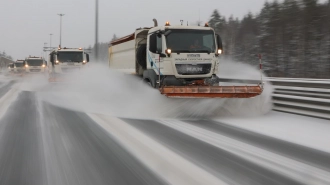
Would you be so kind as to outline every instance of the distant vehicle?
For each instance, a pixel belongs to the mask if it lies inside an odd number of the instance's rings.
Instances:
[[[25,72],[29,74],[39,73],[43,73],[46,72],[46,63],[43,57],[40,57],[30,56],[25,59]]]
[[[7,68],[9,73],[14,73],[14,63],[10,63],[8,66],[8,68]]]
[[[65,81],[65,78],[66,74],[69,74],[82,68],[89,62],[89,54],[88,54],[81,48],[68,48],[64,47],[64,48],[59,47],[59,48],[51,52],[49,56],[49,60],[52,66],[48,66],[49,72],[49,81],[52,82],[61,81]]]
[[[25,60],[17,60],[14,64],[14,71],[15,73],[24,74],[25,72]]]
[[[109,67],[127,73],[141,76],[146,83],[155,88],[159,89],[160,93],[168,97],[205,98],[248,98],[260,95],[262,92],[262,85],[244,86],[219,86],[220,80],[217,75],[220,64],[219,57],[223,52],[222,42],[220,36],[207,24],[204,26],[171,26],[169,22],[162,26],[158,26],[154,18],[155,26],[136,29],[131,35],[112,41],[109,50]]]

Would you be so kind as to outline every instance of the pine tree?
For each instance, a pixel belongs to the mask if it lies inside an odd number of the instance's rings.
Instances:
[[[323,24],[326,26],[324,31],[325,37],[324,39],[325,45],[324,49],[325,48],[326,48],[324,54],[325,52],[324,63],[323,61],[324,66],[325,74],[323,78],[330,78],[330,23],[329,25],[330,19],[330,0],[328,0],[328,2],[324,4],[324,13],[326,16],[325,20],[324,22],[329,24]]]
[[[115,35],[117,34],[113,34],[113,36],[111,40],[112,41],[117,40],[119,38]]]
[[[211,19],[209,21],[209,26],[213,28],[214,29],[216,34],[220,34],[221,36],[221,34],[224,30],[226,22],[225,17],[223,17],[219,14],[218,10],[215,9],[212,14],[211,17]]]
[[[255,54],[261,53],[263,55],[264,69],[268,75],[272,76],[283,77],[323,78],[330,78],[330,0],[326,3],[319,5],[317,0],[285,0],[280,2],[276,0],[272,2],[266,2],[259,15],[254,16],[250,13],[241,20],[235,19],[231,16],[227,22],[225,18],[221,16],[217,10],[214,10],[209,21],[210,26],[215,29],[216,33],[221,34],[226,51],[226,55],[228,55],[236,60],[251,63],[255,62]]]
[[[289,74],[293,77],[299,77],[299,70],[301,66],[299,58],[299,53],[300,53],[299,49],[301,33],[302,28],[301,27],[301,21],[300,17],[301,13],[299,6],[296,0],[285,0],[281,5],[281,19],[280,17],[281,23],[282,41],[283,63],[283,70],[285,75]]]
[[[227,36],[222,38],[222,39],[226,48],[226,55],[228,55],[232,58],[235,58],[236,39],[236,38],[239,28],[240,23],[238,19],[234,19],[234,17],[232,16],[230,16],[226,26],[224,35],[226,35]]]
[[[260,32],[259,37],[259,42],[260,52],[263,56],[264,65],[264,69],[268,74],[270,76],[275,76],[277,64],[275,62],[275,58],[273,54],[274,46],[274,29],[272,24],[272,20],[273,10],[271,3],[267,2],[266,2],[258,18]]]
[[[237,39],[239,42],[239,44],[237,44],[238,49],[242,52],[241,53],[238,58],[239,58],[239,60],[243,62],[252,64],[256,64],[258,51],[259,47],[258,34],[258,30],[259,30],[257,21],[252,14],[253,13],[249,13],[248,15],[244,17],[240,24],[239,30],[237,35]]]

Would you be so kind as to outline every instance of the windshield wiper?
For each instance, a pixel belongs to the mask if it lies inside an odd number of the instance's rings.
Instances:
[[[175,53],[179,53],[177,54],[184,53],[191,53],[191,51],[189,50],[176,50],[172,52]]]
[[[197,50],[197,52],[207,52],[209,54],[212,52],[209,50]]]

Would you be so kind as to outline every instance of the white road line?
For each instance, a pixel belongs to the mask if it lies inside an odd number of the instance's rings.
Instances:
[[[323,185],[330,185],[330,172],[325,171],[315,167],[285,157],[253,146],[210,131],[204,129],[190,124],[185,122],[174,120],[169,121],[167,120],[158,120],[158,122],[193,137],[217,147],[225,150],[245,159],[255,163],[268,169],[275,171],[298,181],[304,184]]]
[[[226,183],[192,163],[182,157],[144,134],[140,131],[121,120],[117,118],[107,116],[92,114],[87,115],[112,135],[124,147],[161,178],[162,178],[170,184],[177,185],[198,185],[202,184],[213,185],[225,185]]]
[[[3,116],[4,116],[7,111],[7,110],[10,106],[12,101],[16,100],[17,96],[18,96],[19,92],[15,87],[14,89],[10,89],[0,100],[0,118],[1,120]]]

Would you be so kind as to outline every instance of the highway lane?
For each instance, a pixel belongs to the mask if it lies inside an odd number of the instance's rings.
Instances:
[[[311,165],[321,168],[325,170],[330,171],[330,154],[325,152],[310,148],[271,137],[253,132],[222,123],[210,120],[200,120],[196,121],[189,121],[189,123],[202,128],[230,137],[235,139],[270,151]]]
[[[151,170],[143,159],[128,146],[114,133],[109,132],[102,125],[91,118],[88,114],[65,109],[39,100],[35,92],[22,91],[18,94],[18,98],[11,104],[4,117],[0,118],[0,184],[6,185],[15,184],[47,184],[52,185],[93,184],[97,185],[110,184],[170,184],[170,178],[180,178],[168,172],[175,171],[181,167],[181,158],[169,158],[155,165],[162,173]],[[208,177],[217,179],[224,184],[264,185],[295,184],[327,184],[327,177],[319,181],[311,181],[312,177],[306,180],[296,179],[282,171],[266,167],[239,155],[233,151],[212,144],[179,129],[174,128],[180,125],[173,121],[174,127],[162,120],[147,120],[127,119],[121,118],[123,122],[109,121],[105,124],[132,127],[151,140],[185,160],[192,165],[192,168],[198,168],[200,172],[209,174]],[[234,141],[241,142],[284,157],[329,172],[329,154],[304,147],[209,120],[202,120],[186,121],[181,122],[188,125],[187,130],[197,127],[201,134],[211,131],[221,136],[229,138]],[[180,179],[177,184],[204,184],[196,182],[192,183],[188,180],[200,178],[187,169],[183,173],[191,179]],[[135,138],[137,143],[141,142],[139,136],[133,132],[127,131],[124,136]],[[161,164],[172,159],[175,165],[168,168]],[[147,148],[149,142],[145,141]]]
[[[88,185],[93,184],[165,184],[164,182],[147,169],[133,156],[127,152],[107,133],[98,126],[84,114],[74,112],[38,102],[33,92],[21,92],[17,100],[10,107],[7,114],[0,120],[0,185],[24,184],[33,185],[43,184],[62,185],[84,184]]]
[[[29,93],[22,93],[20,99],[11,105],[5,116],[0,122],[0,175],[0,184],[25,184],[29,185],[38,184],[45,184],[45,177],[43,165],[44,161],[42,143],[40,132],[40,128],[38,125],[38,115],[34,100],[33,95]]]
[[[147,120],[135,120],[125,119],[126,122],[146,133],[158,141],[192,161],[220,178],[224,178],[235,184],[262,185],[266,184],[271,185],[287,184],[294,185],[299,183],[277,173],[259,166],[232,154],[226,151],[208,144],[190,136],[184,134],[178,131],[160,124],[155,121]]]
[[[0,85],[1,85],[0,88],[0,100],[1,98],[1,97],[5,95],[10,89],[15,82],[14,80],[8,82],[7,83],[1,84]]]

